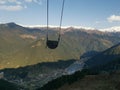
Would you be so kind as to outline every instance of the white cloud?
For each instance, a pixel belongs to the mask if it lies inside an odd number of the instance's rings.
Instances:
[[[22,3],[18,0],[0,0],[0,4],[4,4],[11,3],[20,4]]]
[[[114,15],[111,16],[106,19],[110,22],[120,21],[120,16]]]
[[[0,0],[0,10],[14,11],[16,11],[24,9],[27,7],[27,3],[34,3],[42,5],[40,4],[42,4],[42,0]]]
[[[42,4],[42,0],[34,0],[34,2],[40,5]]]
[[[26,2],[33,2],[33,0],[23,0]]]
[[[102,22],[98,21],[95,21],[95,24],[100,24]]]
[[[116,26],[112,27],[103,29],[100,29],[100,31],[107,32],[120,32],[120,26]]]
[[[7,2],[4,0],[0,0],[0,4],[5,4]]]
[[[21,0],[0,0],[0,10],[12,11],[16,11],[21,10],[25,7],[22,5],[21,4],[23,3],[19,1]]]
[[[8,5],[2,5],[1,7],[0,5],[0,10],[1,10],[14,11],[22,10],[24,7],[20,5],[13,5],[15,6],[11,5],[7,6]]]
[[[35,3],[41,5],[42,4],[42,0],[25,0],[25,2],[31,3]]]
[[[71,28],[79,29],[92,30],[97,30],[94,28],[90,27],[78,26],[63,26],[60,28],[64,29]],[[47,25],[24,25],[20,24],[21,26],[31,28],[38,28],[47,27]],[[49,25],[50,28],[59,28],[59,26]]]

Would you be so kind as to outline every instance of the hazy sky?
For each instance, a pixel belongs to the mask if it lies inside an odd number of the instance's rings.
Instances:
[[[116,26],[120,26],[120,0],[66,0],[65,3],[64,13],[63,20],[63,26],[81,26],[99,28],[106,28]],[[14,22],[19,24],[28,25],[45,25],[46,23],[46,0],[0,0],[0,23]],[[49,13],[50,22],[48,22],[52,25],[59,26],[61,8],[62,2],[62,0],[49,0],[50,4]]]

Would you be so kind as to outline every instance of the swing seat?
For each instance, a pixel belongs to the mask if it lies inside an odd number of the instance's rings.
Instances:
[[[46,43],[48,48],[53,49],[57,48],[58,46],[59,41],[49,40],[48,39]]]

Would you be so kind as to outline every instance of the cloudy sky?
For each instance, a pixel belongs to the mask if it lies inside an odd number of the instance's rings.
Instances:
[[[66,0],[65,3],[64,13],[63,20],[63,26],[80,26],[97,28],[98,29],[111,27],[116,26],[120,26],[120,0]],[[27,25],[45,25],[46,23],[46,0],[0,0],[0,23],[3,23],[14,22],[18,24]],[[61,8],[62,2],[62,0],[48,0],[50,1],[49,16],[49,23],[52,25],[57,26],[59,25]]]

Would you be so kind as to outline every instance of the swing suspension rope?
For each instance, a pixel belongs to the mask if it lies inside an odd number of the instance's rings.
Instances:
[[[47,38],[48,40],[48,35],[49,23],[49,0],[47,0]]]
[[[61,15],[60,20],[59,29],[59,33],[58,42],[60,40],[61,34],[61,28],[63,19],[63,15],[64,9],[65,0],[63,0],[62,5]],[[48,35],[49,23],[49,0],[47,0],[47,38],[48,40]]]

